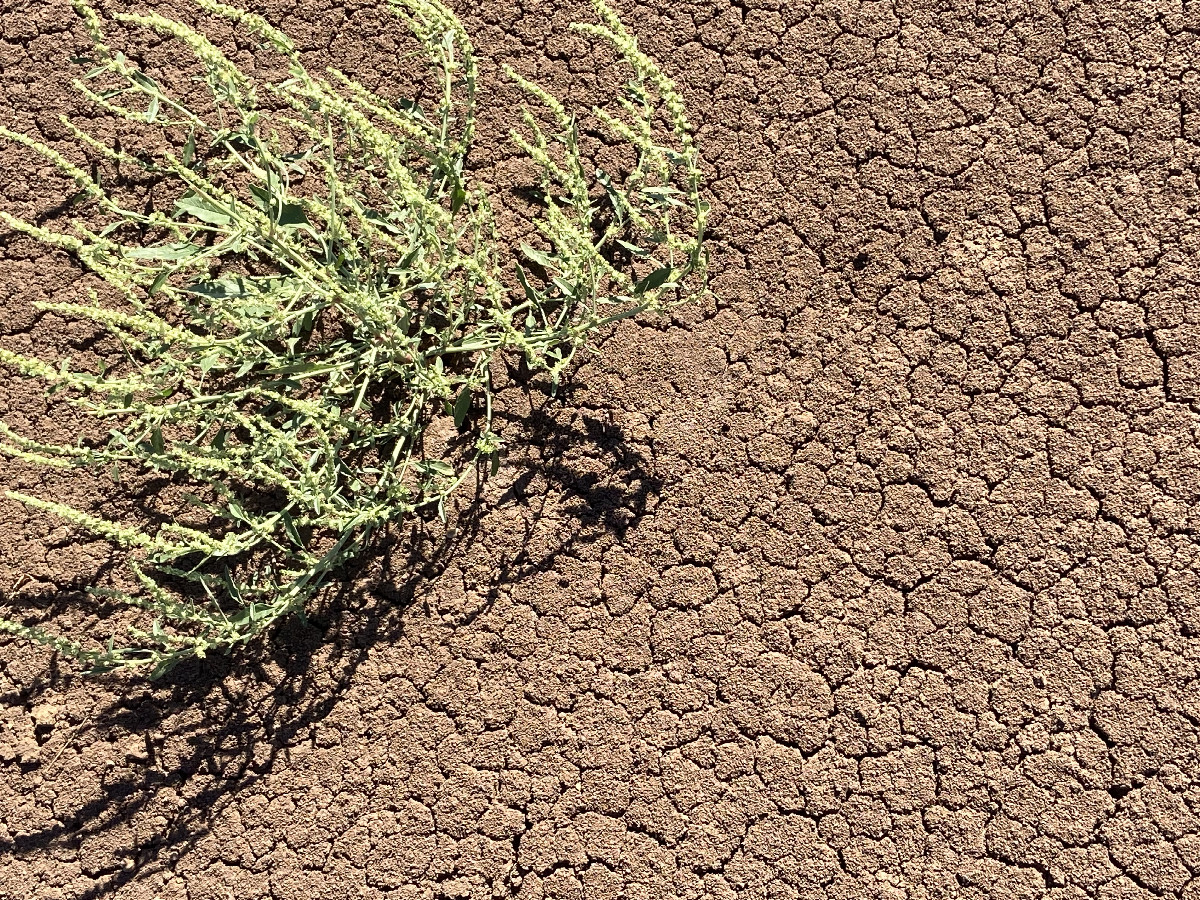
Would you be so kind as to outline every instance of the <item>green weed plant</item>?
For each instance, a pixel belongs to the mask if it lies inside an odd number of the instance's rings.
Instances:
[[[275,81],[239,68],[199,30],[156,14],[114,14],[113,21],[154,31],[194,57],[207,89],[203,110],[191,106],[108,42],[103,19],[86,0],[73,0],[92,41],[91,67],[75,86],[107,116],[160,129],[167,149],[148,156],[102,141],[64,118],[77,150],[68,156],[27,135],[0,128],[0,137],[29,149],[75,181],[86,217],[59,231],[0,212],[6,226],[73,255],[119,298],[36,304],[42,311],[97,324],[123,347],[123,363],[94,372],[0,348],[0,365],[36,380],[108,429],[108,439],[67,445],[39,440],[0,423],[0,454],[42,467],[162,473],[192,490],[196,522],[114,521],[53,500],[10,491],[7,496],[121,547],[140,589],[93,591],[138,613],[125,638],[62,634],[3,618],[0,629],[49,646],[97,671],[137,667],[157,676],[184,659],[229,651],[309,603],[382,528],[422,509],[444,513],[447,497],[473,470],[497,464],[503,443],[493,429],[491,363],[496,354],[513,352],[557,382],[591,334],[619,320],[682,303],[703,291],[705,204],[697,152],[679,92],[601,0],[594,0],[599,22],[573,28],[612,47],[632,77],[614,103],[590,111],[596,130],[630,150],[637,163],[622,176],[589,166],[580,147],[578,118],[542,87],[507,71],[529,99],[511,138],[541,171],[536,223],[543,247],[511,252],[498,241],[488,195],[470,184],[466,162],[476,123],[477,55],[460,21],[441,0],[390,0],[424,52],[436,103],[388,102],[339,70],[309,71],[289,37],[256,14],[213,0],[193,0],[200,11],[244,29],[287,66]],[[173,190],[169,209],[127,209],[104,184],[112,169],[145,172]],[[451,416],[461,435],[459,452],[427,453],[425,427],[438,415]]]

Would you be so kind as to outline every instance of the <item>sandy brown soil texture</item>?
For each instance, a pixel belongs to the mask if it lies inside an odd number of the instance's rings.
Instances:
[[[1200,4],[1171,2],[658,1],[623,10],[646,46],[686,88],[712,178],[716,304],[665,323],[624,323],[557,401],[517,376],[501,396],[511,457],[450,534],[399,535],[324,608],[239,658],[181,670],[162,685],[82,680],[38,650],[6,644],[0,658],[0,898],[250,898],[1117,898],[1200,897],[1200,443],[1200,156]],[[57,114],[74,109],[67,56],[84,42],[61,0],[3,0],[0,34],[0,122],[61,140]],[[0,505],[0,589],[7,600],[74,616],[70,594],[111,565],[109,550],[8,503]],[[580,98],[594,82],[594,60],[563,26],[588,11],[544,2],[460,4],[479,47]],[[90,337],[27,304],[76,290],[72,262],[0,234],[1,342],[83,354]],[[386,85],[396,26],[369,3],[306,2],[267,7],[308,51]],[[4,208],[44,212],[54,205],[34,162],[0,150]],[[25,384],[5,382],[0,403],[9,422],[39,425],[44,404]],[[479,159],[519,182],[493,112]],[[55,492],[59,489],[3,462],[4,481]],[[485,88],[515,101],[489,64]]]

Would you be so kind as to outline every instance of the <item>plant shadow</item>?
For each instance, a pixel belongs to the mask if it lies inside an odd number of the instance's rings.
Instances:
[[[550,569],[557,558],[573,554],[580,546],[610,535],[621,539],[652,510],[665,485],[648,453],[634,444],[609,411],[590,409],[572,402],[580,383],[568,379],[553,389],[520,367],[510,367],[510,374],[523,393],[524,404],[515,412],[499,412],[496,417],[508,433],[519,434],[524,457],[507,463],[521,472],[494,502],[496,509],[519,506],[526,510],[519,548],[509,559],[503,583],[511,583],[530,574]],[[539,541],[539,551],[534,549],[533,533],[550,506],[556,516],[571,518],[573,525],[568,536],[547,548]]]
[[[395,640],[404,632],[404,610],[422,601],[461,548],[477,540],[485,510],[482,472],[473,497],[463,497],[448,526],[433,517],[411,519],[403,530],[386,531],[304,619],[293,618],[233,657],[187,661],[152,685],[110,675],[111,702],[97,712],[85,714],[73,733],[52,745],[62,750],[108,740],[125,750],[125,761],[102,774],[76,768],[71,777],[94,782],[78,785],[87,801],[55,808],[56,821],[48,826],[0,836],[0,857],[31,858],[78,851],[85,841],[106,834],[106,844],[123,848],[100,873],[95,886],[76,897],[91,900],[167,870],[210,832],[222,811],[292,754],[312,746],[318,724],[338,706],[372,647]],[[648,460],[602,412],[585,410],[574,416],[559,401],[571,386],[560,387],[556,400],[533,379],[517,376],[514,389],[524,391],[531,413],[498,415],[499,422],[528,451],[508,462],[522,471],[489,507],[522,506],[525,532],[492,590],[553,566],[555,559],[604,534],[622,535],[646,514],[663,485]],[[0,706],[32,708],[44,695],[86,695],[79,676],[56,664],[28,690],[0,695]],[[533,550],[530,538],[553,495],[554,512],[574,520],[568,536],[548,550],[542,542]],[[67,776],[57,759],[36,764],[43,780]],[[133,821],[155,821],[154,827],[135,841],[128,829]]]
[[[102,867],[96,887],[76,895],[81,900],[105,896],[135,880],[162,871],[208,833],[212,820],[234,797],[270,773],[283,755],[310,742],[314,727],[336,707],[373,644],[392,638],[401,626],[398,608],[377,608],[361,585],[366,561],[348,572],[341,588],[324,598],[310,615],[285,620],[267,639],[259,641],[234,656],[184,662],[153,684],[125,676],[109,676],[107,686],[117,696],[98,712],[87,714],[50,761],[21,766],[23,775],[38,774],[45,780],[68,774],[55,764],[66,746],[115,740],[126,759],[99,776],[86,772],[98,785],[71,784],[91,798],[74,808],[56,808],[57,821],[47,827],[23,832],[9,822],[11,837],[0,837],[0,857],[13,859],[77,851],[85,841],[154,815],[156,823],[149,837],[131,843],[112,866]],[[471,539],[480,518],[470,510],[451,528],[432,538],[424,522],[413,521],[405,538],[385,534],[372,550],[386,554],[407,543],[410,574],[402,586],[401,599],[412,602],[437,574],[437,560],[452,558],[462,541]],[[51,692],[69,697],[84,677],[63,671],[56,663],[29,691],[0,695],[0,706],[29,708]],[[179,797],[174,809],[163,797]]]

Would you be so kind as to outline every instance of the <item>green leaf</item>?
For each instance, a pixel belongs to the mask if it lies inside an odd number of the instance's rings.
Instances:
[[[189,293],[207,297],[213,299],[228,299],[247,296],[253,293],[243,278],[235,276],[230,278],[199,282],[195,282],[186,286],[184,290]]]
[[[302,204],[298,202],[286,202],[279,196],[271,192],[269,188],[258,185],[250,185],[249,189],[255,200],[255,205],[276,224],[282,227],[306,227],[311,228],[311,224],[305,212]]]
[[[151,296],[157,293],[166,282],[171,273],[171,269],[162,269],[157,275],[147,291]]]
[[[238,308],[241,313],[252,315],[265,315],[274,309],[275,305],[266,298],[275,296],[290,286],[291,278],[275,276],[253,277],[236,275],[225,278],[194,282],[183,288],[186,292],[218,300],[254,297],[264,298],[257,304],[243,304]]]
[[[186,168],[190,167],[195,155],[195,148],[196,148],[194,131],[190,131],[184,146],[181,161],[182,166]]]
[[[441,460],[426,460],[418,463],[417,467],[421,472],[427,476],[432,475],[452,476],[456,473],[452,466]]]
[[[667,186],[654,186],[640,189],[651,208],[659,208],[670,206],[682,208],[684,204],[679,201],[676,196],[682,194],[680,190]]]
[[[403,229],[397,226],[374,210],[366,207],[353,198],[348,198],[349,203],[359,209],[364,218],[386,231],[394,235],[400,235],[404,233]],[[417,251],[413,251],[402,260],[395,271],[389,270],[394,274],[407,274]]]
[[[285,531],[290,539],[299,547],[304,548],[304,543],[293,517],[287,510],[282,510],[280,514],[284,527]]]
[[[303,315],[293,322],[292,331],[293,335],[303,335],[312,331],[316,311],[312,309],[308,309]]]
[[[285,203],[281,209],[277,220],[278,224],[284,227],[288,227],[309,226],[310,222],[305,213],[302,205],[298,203]]]
[[[126,251],[126,256],[133,259],[140,259],[160,261],[177,261],[189,258],[200,253],[202,249],[191,243],[178,243],[163,245],[154,245],[147,247],[131,249]]]
[[[557,276],[551,279],[551,283],[566,297],[573,299],[576,298],[578,291],[578,285],[570,283]]]
[[[248,523],[245,510],[237,500],[231,496],[226,498],[226,517],[230,518],[236,521],[240,521],[244,523]]]
[[[130,72],[129,78],[144,90],[158,92],[158,85],[156,81],[148,76],[140,70],[134,70]]]
[[[398,99],[391,104],[393,107],[403,111],[413,118],[423,122],[428,121],[420,108],[419,104],[415,101],[407,99]]]
[[[624,195],[614,186],[608,173],[603,168],[596,168],[596,179],[603,187],[614,212],[618,224],[623,224],[625,220],[625,209],[628,202]]]
[[[255,203],[261,211],[271,217],[274,203],[274,198],[267,188],[260,185],[250,184],[249,189],[255,200]]]
[[[536,304],[542,303],[544,299],[541,293],[533,288],[528,279],[527,274],[522,266],[518,263],[514,263],[518,279],[524,290],[526,296],[529,301]]]
[[[185,215],[189,215],[205,223],[217,226],[227,226],[233,221],[232,217],[217,206],[214,201],[190,191],[175,202],[176,206],[172,213],[173,218],[178,219]]]
[[[330,371],[331,366],[327,363],[298,362],[291,364],[264,369],[262,374],[271,375],[283,375],[310,374],[316,372]]]
[[[453,417],[456,428],[462,429],[469,413],[472,401],[472,394],[469,388],[464,387],[458,395],[453,405]]]
[[[634,296],[640,296],[648,291],[654,290],[665,284],[670,277],[673,270],[669,265],[652,272],[636,284],[634,290]]]
[[[235,626],[239,626],[248,624],[252,624],[265,618],[269,613],[271,608],[269,604],[257,603],[251,603],[239,612],[230,617],[230,623]]]
[[[533,248],[526,244],[522,244],[521,249],[525,256],[538,265],[547,270],[559,270],[559,261],[545,252]]]

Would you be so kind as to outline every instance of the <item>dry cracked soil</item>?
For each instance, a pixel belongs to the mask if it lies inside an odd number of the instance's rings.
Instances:
[[[656,0],[622,7],[624,18],[682,86],[698,126],[714,209],[713,302],[665,320],[621,323],[555,399],[511,366],[499,366],[506,463],[440,532],[432,525],[397,535],[316,612],[238,656],[183,668],[162,682],[86,679],[38,648],[5,643],[0,660],[0,898],[34,898],[847,898],[1200,898],[1200,416],[1200,3],[1174,0]],[[496,71],[505,60],[581,101],[607,77],[599,58],[565,27],[590,11],[553,1],[456,4],[484,57],[484,89],[499,99],[483,126],[478,165],[515,184],[523,171],[502,136],[515,95]],[[0,124],[63,141],[58,115],[83,109],[68,84],[85,41],[65,0],[0,0]],[[4,602],[47,617],[81,616],[74,594],[113,565],[109,549],[8,501],[0,503],[0,587]],[[9,233],[0,235],[0,343],[84,355],[95,336],[29,303],[77,296],[80,274],[70,259]],[[259,6],[317,62],[330,60],[384,89],[397,66],[396,24],[368,0],[269,0]],[[0,148],[4,209],[54,217],[58,183],[25,154]],[[29,383],[0,384],[0,411],[12,425],[63,427]],[[59,495],[72,489],[0,460],[5,484]]]

